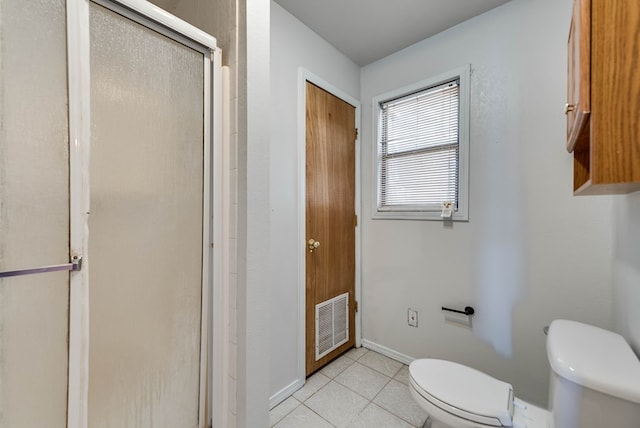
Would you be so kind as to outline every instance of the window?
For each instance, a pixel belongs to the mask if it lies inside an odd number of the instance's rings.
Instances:
[[[441,219],[442,203],[450,203],[453,208],[453,220],[468,220],[467,186],[468,168],[468,128],[469,82],[470,67],[466,66],[456,70],[374,98],[374,109],[377,113],[378,126],[376,167],[377,175],[377,194],[374,218],[416,219]]]

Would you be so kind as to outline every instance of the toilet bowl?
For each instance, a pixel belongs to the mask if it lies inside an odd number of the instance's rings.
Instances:
[[[435,359],[419,359],[410,363],[410,391],[414,399],[430,415],[424,427],[439,428],[473,428],[496,427],[531,428],[599,428],[610,426],[618,428],[640,428],[640,362],[622,336],[593,326],[566,320],[556,320],[551,323],[547,339],[547,355],[552,369],[550,381],[549,411],[516,398],[511,385],[472,368],[450,361]]]
[[[449,427],[462,428],[497,427],[534,428],[549,428],[549,412],[515,397],[511,385],[469,367],[449,361],[433,359],[415,360],[410,366],[410,390],[414,399],[427,413],[431,419],[431,428]]]

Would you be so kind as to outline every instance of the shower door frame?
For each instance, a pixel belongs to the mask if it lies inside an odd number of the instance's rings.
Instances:
[[[204,131],[202,289],[200,364],[200,384],[198,426],[204,428],[213,413],[221,412],[216,403],[207,402],[207,397],[214,397],[222,376],[222,347],[208,344],[209,326],[213,328],[213,342],[220,345],[223,325],[211,322],[212,313],[220,313],[222,301],[219,295],[221,280],[221,246],[212,244],[221,241],[222,232],[221,141],[221,52],[215,38],[144,0],[67,0],[67,42],[69,119],[70,255],[82,257],[88,253],[89,233],[88,225],[90,197],[89,193],[90,129],[90,35],[89,10],[91,2],[104,6],[163,35],[203,53],[204,87]],[[67,428],[85,428],[88,423],[89,344],[89,278],[90,260],[86,259],[82,270],[70,274]],[[208,354],[212,353],[212,367],[208,367]],[[211,374],[209,383],[207,373]]]

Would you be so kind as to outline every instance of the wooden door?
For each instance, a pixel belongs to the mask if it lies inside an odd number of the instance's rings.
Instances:
[[[355,206],[355,107],[307,81],[306,86],[306,256],[306,375],[311,374],[355,344],[355,229],[356,225]],[[316,353],[316,305],[348,292],[348,331],[345,342],[317,360]]]

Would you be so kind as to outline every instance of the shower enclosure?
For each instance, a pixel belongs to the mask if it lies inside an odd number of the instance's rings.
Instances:
[[[0,0],[0,427],[42,426],[55,427],[204,427],[206,423],[208,332],[215,224],[212,218],[213,201],[217,200],[211,165],[217,149],[214,141],[219,91],[219,54],[215,39],[142,0]]]

